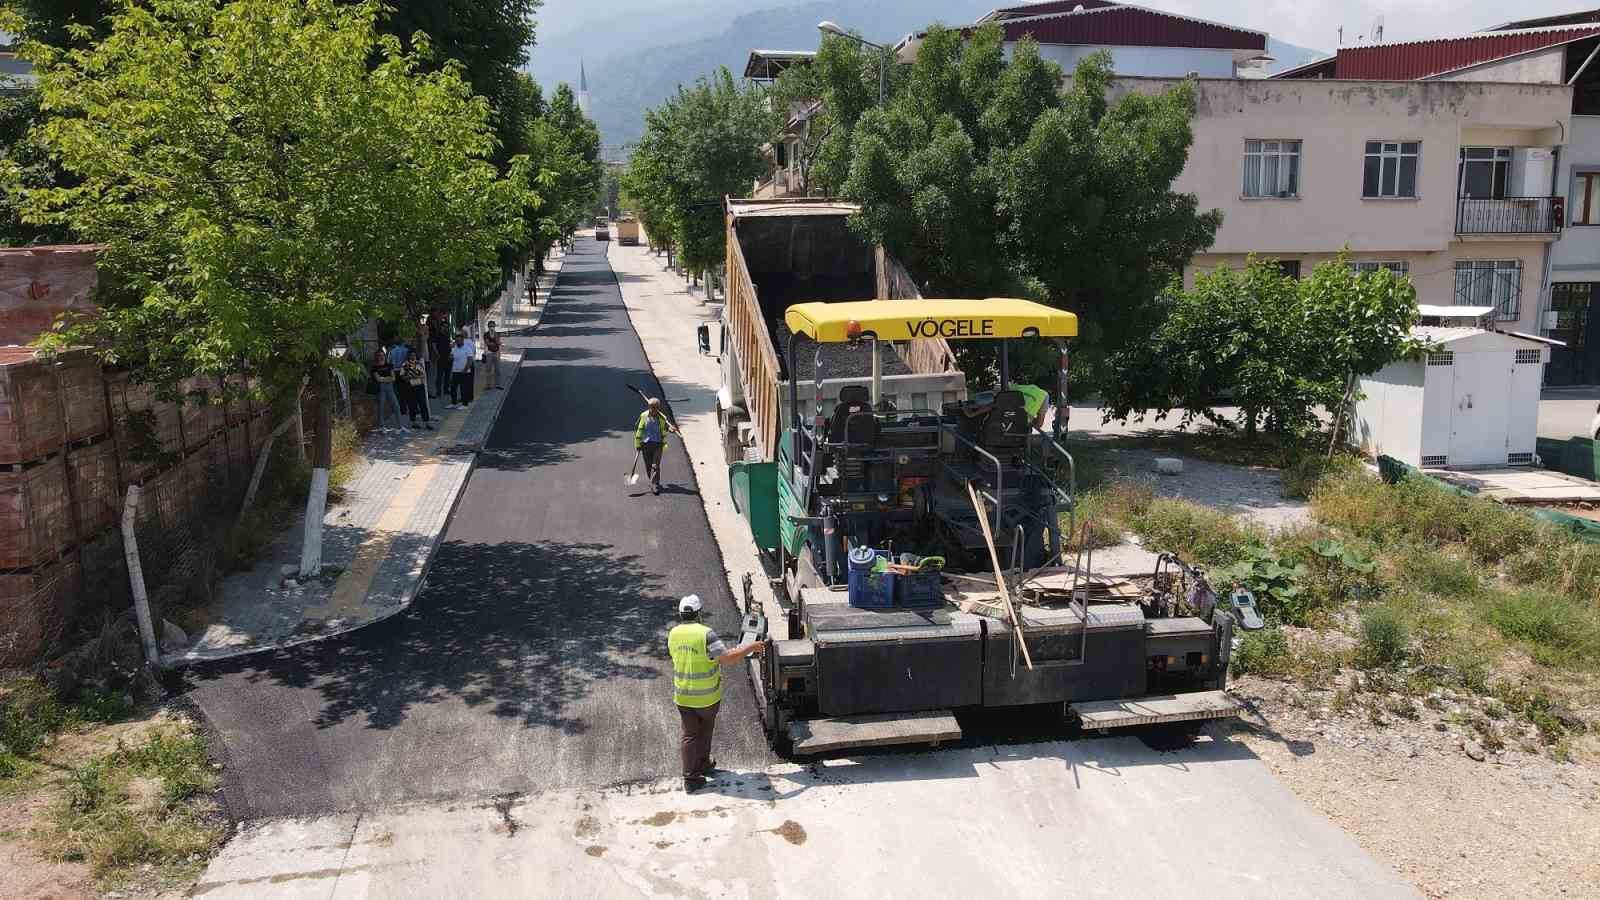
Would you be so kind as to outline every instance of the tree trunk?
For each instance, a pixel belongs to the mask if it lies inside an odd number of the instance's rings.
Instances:
[[[1258,411],[1248,408],[1244,410],[1245,418],[1245,435],[1247,440],[1254,440],[1257,433],[1257,425]]]
[[[316,426],[316,441],[313,450],[313,465],[311,485],[307,496],[299,577],[303,579],[318,576],[322,567],[322,545],[323,523],[326,511],[332,448],[332,410],[333,372],[324,367],[317,378],[318,386],[314,396],[314,419]]]

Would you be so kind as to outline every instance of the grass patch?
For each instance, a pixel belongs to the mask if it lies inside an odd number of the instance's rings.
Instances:
[[[1188,562],[1210,566],[1228,565],[1244,557],[1249,546],[1265,544],[1266,534],[1262,529],[1240,521],[1226,514],[1192,502],[1168,498],[1154,498],[1143,511],[1132,515],[1129,524],[1148,545],[1173,552]]]
[[[48,852],[59,859],[86,862],[101,881],[114,883],[134,866],[182,867],[200,862],[221,841],[224,831],[206,797],[215,789],[217,780],[200,737],[186,727],[175,727],[150,733],[143,742],[131,747],[121,746],[70,770],[65,781],[65,792],[41,838]]]
[[[1091,547],[1098,548],[1112,546],[1121,543],[1132,519],[1147,510],[1154,497],[1154,489],[1146,480],[1121,480],[1110,482],[1079,497],[1075,530],[1064,543],[1067,550]]]
[[[1325,478],[1361,470],[1361,463],[1356,457],[1343,453],[1337,453],[1330,459],[1321,453],[1307,452],[1290,462],[1282,468],[1280,475],[1283,496],[1295,499],[1306,499],[1312,496],[1317,486]]]
[[[1514,591],[1499,591],[1483,605],[1484,619],[1506,637],[1523,644],[1536,662],[1549,666],[1578,665],[1593,667],[1600,659],[1600,616],[1591,609],[1568,600],[1562,596],[1541,589],[1525,589]]]

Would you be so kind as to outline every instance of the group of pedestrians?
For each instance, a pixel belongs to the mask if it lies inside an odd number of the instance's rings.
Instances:
[[[472,401],[475,387],[478,344],[464,329],[458,329],[452,337],[448,329],[429,327],[427,339],[435,372],[433,391],[429,391],[425,362],[414,343],[398,341],[376,349],[369,366],[371,379],[378,406],[378,428],[385,431],[404,430],[403,421],[409,419],[410,428],[433,430],[428,400],[450,395],[448,409],[466,409]],[[497,363],[502,341],[491,320],[483,336],[483,349],[490,364],[486,366],[486,389],[501,390]],[[430,319],[443,317],[435,313]]]

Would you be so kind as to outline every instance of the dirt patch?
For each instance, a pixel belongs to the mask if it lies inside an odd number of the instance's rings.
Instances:
[[[1334,711],[1335,685],[1320,691],[1252,676],[1236,680],[1231,689],[1249,705],[1249,712],[1235,727],[1237,734],[1299,798],[1346,830],[1369,852],[1413,882],[1425,897],[1469,900],[1473,898],[1591,896],[1600,879],[1600,860],[1592,852],[1600,843],[1600,770],[1589,752],[1573,763],[1556,762],[1539,752],[1535,733],[1509,719],[1492,720],[1505,745],[1491,750],[1463,719],[1474,717],[1474,699],[1454,694],[1423,699],[1362,695],[1364,707]]]
[[[606,853],[608,848],[600,845],[591,845],[585,848],[585,853],[589,856],[595,858],[600,858]]]
[[[0,803],[0,897],[31,898],[51,898],[55,900],[84,900],[96,896],[88,866],[82,863],[56,862],[47,859],[31,838],[30,833],[35,817],[45,813],[51,798],[41,792],[7,796]]]
[[[807,834],[803,826],[792,820],[785,820],[782,824],[772,829],[766,831],[780,836],[793,845],[803,845],[807,839]]]
[[[521,826],[512,814],[512,807],[521,794],[513,793],[496,796],[493,801],[493,806],[501,818],[501,822],[494,826],[494,830],[498,833],[502,833],[509,837],[514,836]]]
[[[588,838],[599,834],[601,827],[599,821],[590,815],[584,815],[577,822],[574,833],[577,838]]]
[[[663,840],[661,841],[652,842],[654,847],[659,850],[664,850],[672,846],[675,842]]]
[[[656,827],[663,827],[671,824],[677,819],[677,814],[670,811],[662,811],[646,819],[640,820],[636,823]]]

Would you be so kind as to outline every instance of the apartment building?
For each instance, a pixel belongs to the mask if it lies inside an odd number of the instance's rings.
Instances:
[[[1343,251],[1358,268],[1386,268],[1411,276],[1421,304],[1494,306],[1500,328],[1537,334],[1542,323],[1540,297],[1549,248],[1562,231],[1564,199],[1553,194],[1557,154],[1569,131],[1571,88],[1564,85],[1356,80],[1195,79],[1197,108],[1189,161],[1173,189],[1197,195],[1202,208],[1219,208],[1225,217],[1211,249],[1194,257],[1187,275],[1221,266],[1241,267],[1250,254],[1276,259],[1286,272],[1299,276]],[[1176,79],[1119,79],[1115,92],[1156,92],[1181,83]]]
[[[1333,56],[1282,74],[1285,79],[1407,79],[1433,83],[1493,82],[1566,87],[1572,94],[1564,138],[1554,150],[1554,178],[1548,192],[1562,205],[1560,234],[1552,243],[1538,301],[1539,319],[1528,324],[1530,331],[1565,343],[1553,349],[1545,374],[1547,384],[1600,384],[1600,129],[1600,9],[1510,22],[1483,31],[1419,41],[1341,49]],[[1497,180],[1498,168],[1484,181],[1482,161],[1470,168],[1463,159],[1459,192],[1474,201],[1484,196],[1496,206],[1528,201],[1539,185]],[[1509,151],[1516,166],[1515,147],[1500,145],[1474,147],[1473,160],[1502,160]]]

